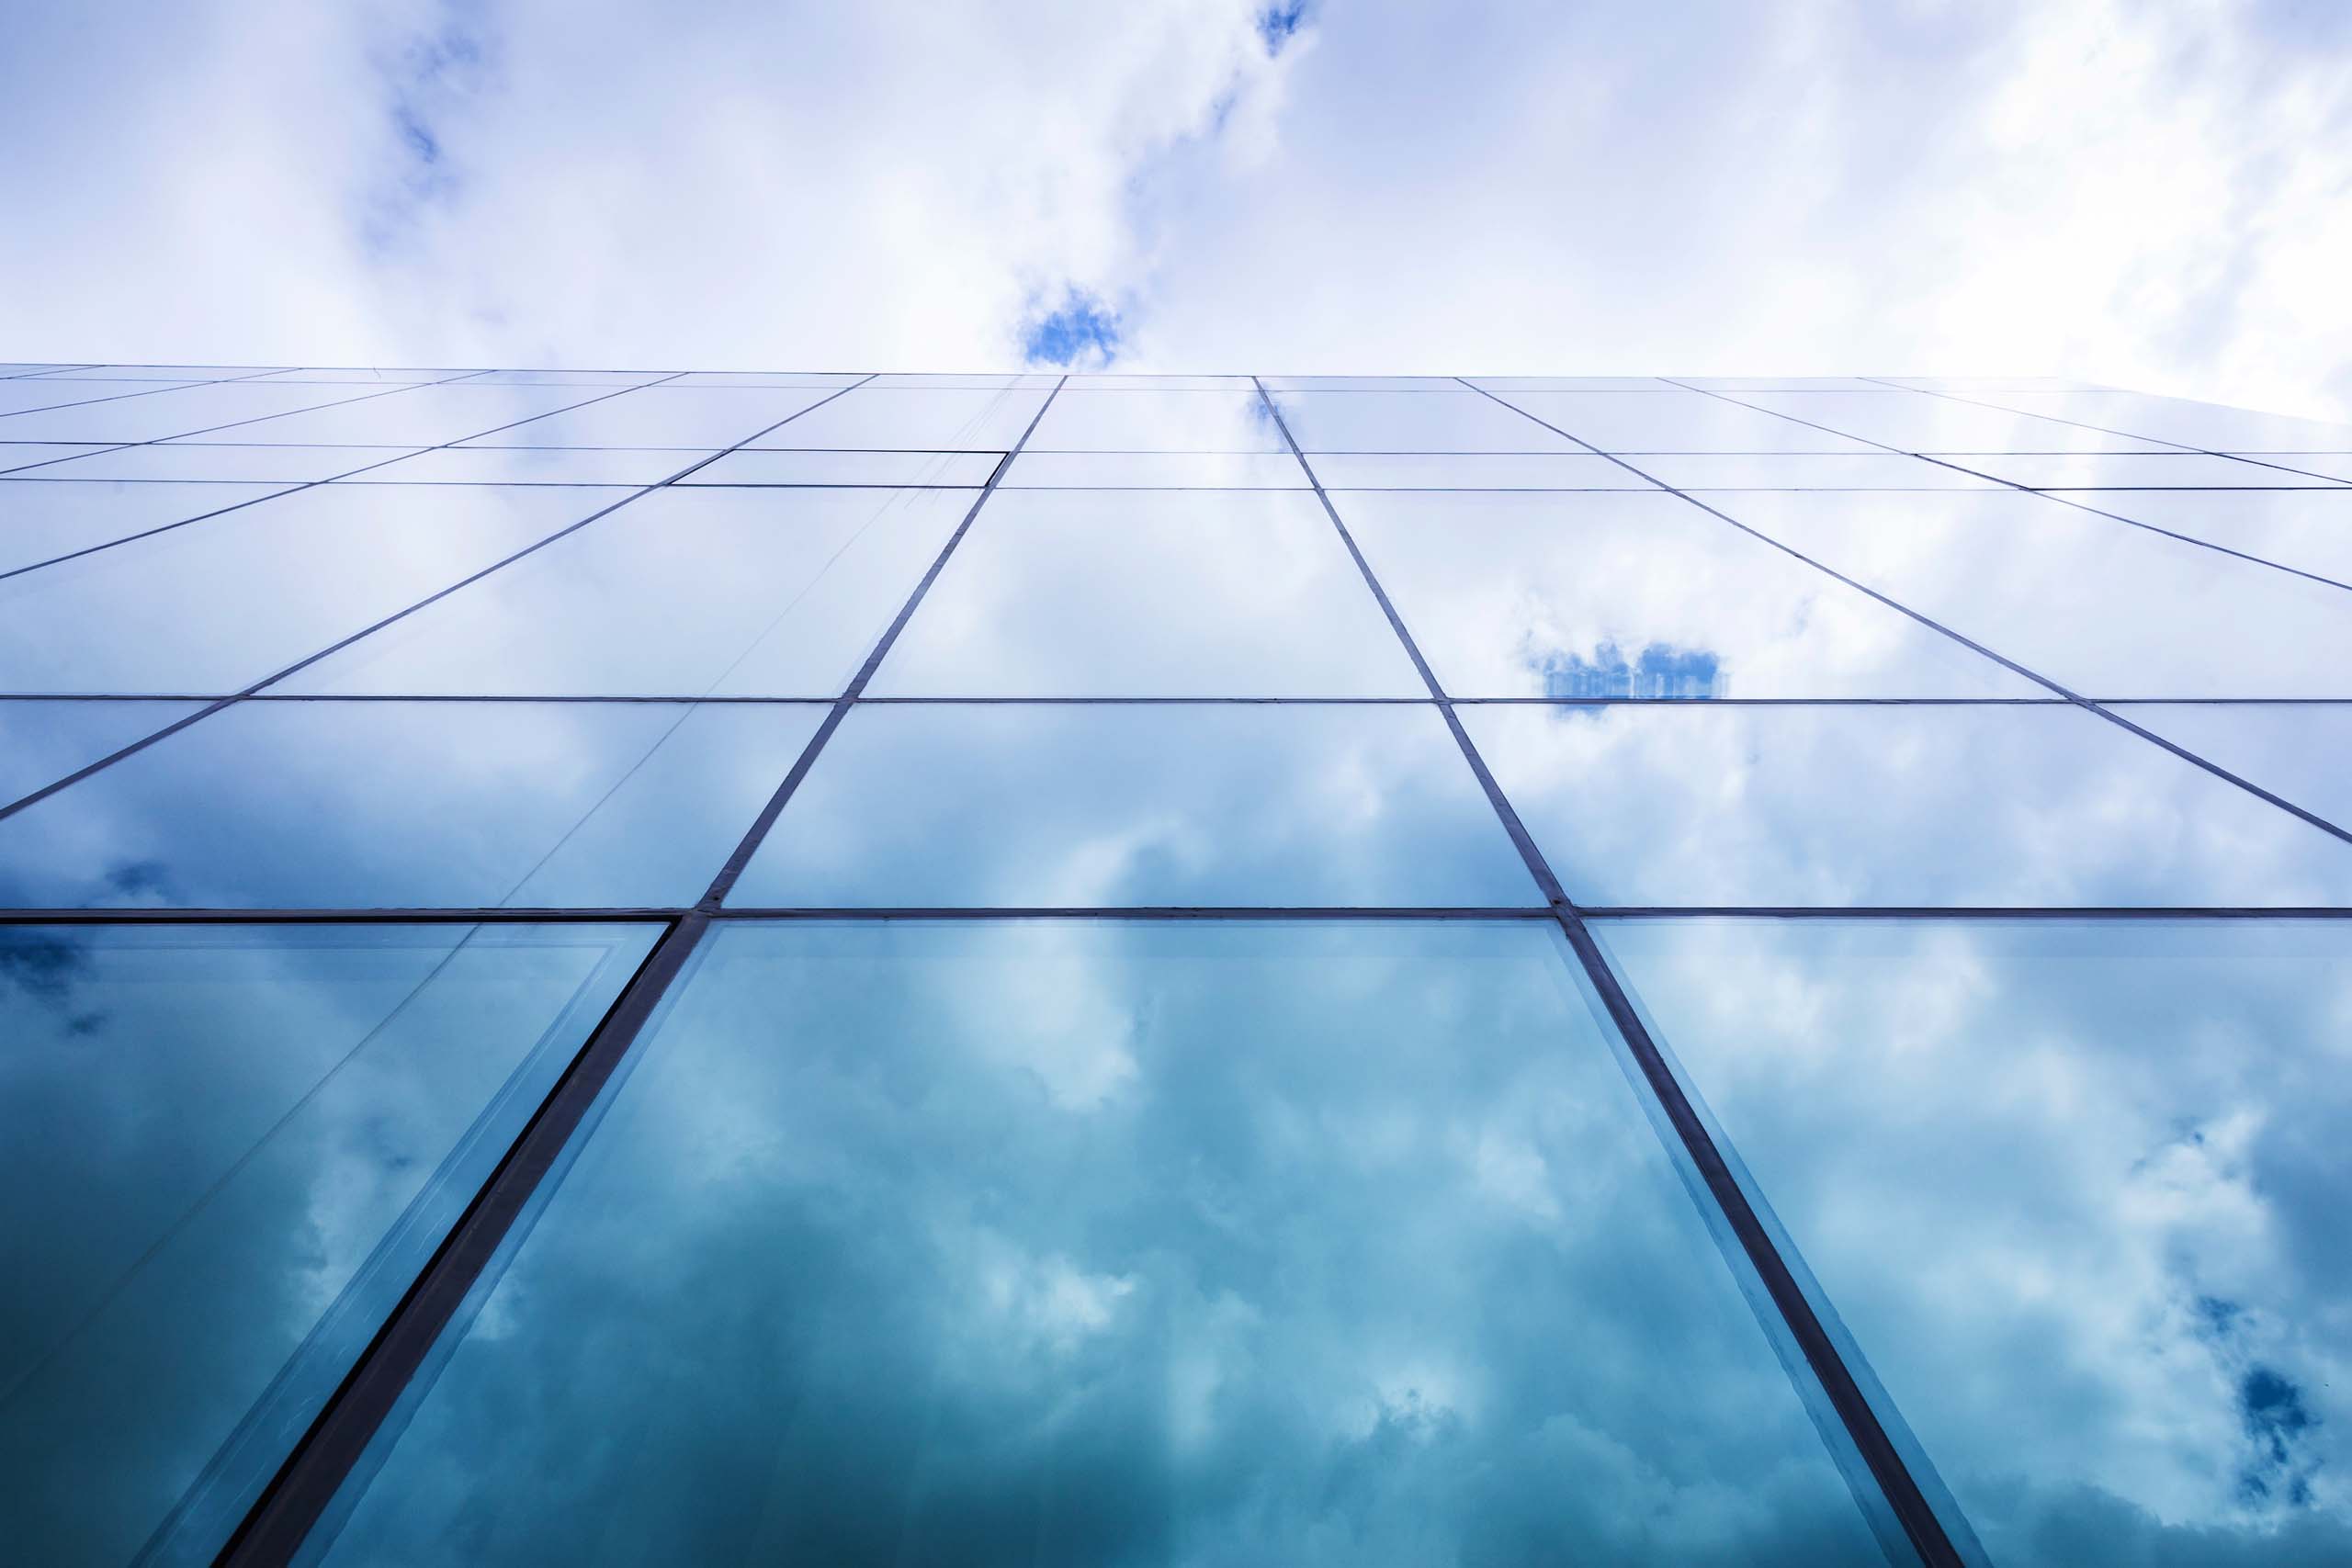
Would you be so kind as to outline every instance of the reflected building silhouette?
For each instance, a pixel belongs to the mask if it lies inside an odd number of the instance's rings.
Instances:
[[[1654,642],[1645,646],[1630,660],[1614,641],[1601,641],[1588,659],[1571,650],[1548,650],[1532,660],[1547,697],[1574,700],[1603,698],[1705,699],[1727,696],[1729,682],[1718,656],[1713,652]]]

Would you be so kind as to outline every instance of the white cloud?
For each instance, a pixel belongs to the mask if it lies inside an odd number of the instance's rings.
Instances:
[[[1078,287],[1120,310],[1128,368],[2056,373],[2322,415],[2352,413],[2352,299],[2335,281],[2352,243],[2352,25],[2264,0],[2165,6],[2089,0],[1991,6],[1836,0],[1783,7],[1326,6],[1272,55],[1248,0],[1171,0],[1125,6],[649,7],[522,0],[460,9],[395,0],[356,8],[212,4],[22,17],[0,77],[8,226],[0,247],[0,354],[903,368],[1011,364],[1023,323]]]

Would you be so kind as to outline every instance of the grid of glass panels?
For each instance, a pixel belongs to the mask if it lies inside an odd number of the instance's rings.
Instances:
[[[39,1562],[2317,1562],[2352,1559],[2352,1296],[2340,1222],[2352,957],[2352,427],[2034,380],[745,373],[39,365],[0,373],[0,1307],[1,1540]]]

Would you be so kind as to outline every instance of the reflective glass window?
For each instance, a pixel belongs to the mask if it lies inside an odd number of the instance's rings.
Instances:
[[[751,440],[820,400],[826,394],[813,389],[753,389],[658,386],[634,389],[524,423],[479,438],[478,444],[504,446],[662,447],[713,450]]]
[[[191,702],[130,701],[75,701],[58,699],[0,699],[0,807],[9,804],[153,733],[201,705]]]
[[[1438,494],[1364,491],[1341,494],[1334,502],[1448,694],[1476,697],[2036,696],[2043,690],[1948,637],[1670,494],[1634,492]]]
[[[1293,491],[999,491],[988,502],[876,674],[874,694],[1053,696],[1185,695],[1420,696],[1423,686],[1338,534],[1313,496]]]
[[[725,454],[680,482],[695,485],[734,484],[797,486],[945,486],[973,488],[985,485],[1002,459],[1001,453],[853,450],[820,451],[741,450]]]
[[[84,442],[143,442],[236,428],[239,439],[277,439],[257,434],[274,417],[359,396],[362,404],[375,400],[374,389],[243,382],[202,384],[13,414],[0,421],[0,439]],[[413,389],[388,394],[399,398]]]
[[[280,689],[291,693],[412,694],[834,696],[845,688],[971,504],[968,491],[672,489],[654,491],[296,673]]]
[[[1306,471],[1290,452],[1041,452],[1032,446],[1013,458],[1002,481],[1004,488],[1163,489],[1311,489]]]
[[[609,388],[487,386],[469,381],[411,388],[391,396],[344,402],[239,426],[236,441],[308,445],[384,445],[413,448],[464,441],[607,394]]]
[[[1192,452],[1287,452],[1289,447],[1258,392],[1246,383],[1235,389],[1212,391],[1183,389],[1063,390],[1055,399],[1030,440],[1029,447],[1042,451]]]
[[[506,1266],[317,1551],[329,1568],[462,1555],[468,1562],[903,1562],[1363,1563],[1368,1561],[1816,1565],[1882,1561],[1861,1516],[1542,925],[992,923],[718,930]]]
[[[2063,490],[2165,489],[2331,488],[2335,482],[2320,476],[2218,455],[2182,452],[2124,454],[1982,454],[1951,459],[1960,465],[2028,488]]]
[[[1511,405],[1601,450],[1630,452],[1868,452],[1868,443],[1702,392],[1669,389],[1624,393],[1602,391],[1521,391],[1505,395]]]
[[[1668,704],[1468,705],[1459,710],[1476,745],[1573,899],[1589,906],[1767,907],[2300,907],[2352,903],[2352,845],[2074,705],[1727,705]]]
[[[21,473],[66,459],[110,449],[101,444],[19,442],[0,442],[0,473]]]
[[[349,446],[158,443],[112,448],[44,468],[38,476],[44,479],[150,480],[320,481],[401,457],[400,449],[379,446]]]
[[[885,385],[879,381],[859,387],[761,436],[754,446],[781,449],[1011,450],[1035,420],[1052,386],[1049,379],[1046,389],[980,386]]]
[[[0,821],[0,904],[37,908],[629,908],[689,906],[702,894],[812,734],[824,710],[812,705],[536,704],[256,701],[235,704]]]
[[[2352,1174],[2341,1132],[2352,1109],[2352,923],[2112,921],[1607,921],[1601,939],[1995,1562],[2007,1568],[2076,1568],[2085,1563],[2317,1563],[2352,1559],[2352,1502],[2338,1480],[2352,1457],[2352,1318],[2345,1314],[2342,1194]]]
[[[379,454],[393,458],[353,477],[361,482],[441,483],[587,484],[640,487],[660,483],[711,455],[694,449],[652,448],[480,447],[448,446],[431,449],[405,457]]]
[[[462,925],[0,927],[0,1323],[1,1527],[11,1560],[26,1563],[209,1562],[648,952],[657,927],[577,924],[473,928]]]
[[[1471,490],[1651,490],[1654,483],[1611,457],[1578,450],[1540,453],[1317,454],[1311,460],[1315,474],[1327,489]]]
[[[0,581],[0,691],[160,694],[237,692],[561,529],[604,502],[594,492],[538,487],[322,486],[299,491]]]
[[[1458,388],[1451,390],[1373,391],[1356,390],[1282,390],[1272,395],[1293,436],[1305,452],[1532,452],[1577,450],[1573,442],[1477,392]]]
[[[2352,491],[2120,491],[2070,498],[2098,511],[2217,545],[2279,565],[2352,584]]]
[[[2117,704],[2113,711],[2205,760],[2352,833],[2352,704],[2294,703]]]
[[[2179,399],[2114,390],[2044,391],[2024,390],[1988,395],[1987,399],[2021,411],[2071,420],[2209,451],[2257,452],[2352,451],[2352,425],[2270,414]]]
[[[2002,489],[2003,482],[1949,464],[1895,453],[1835,453],[1827,454],[1650,454],[1631,459],[1641,471],[1667,486],[1683,490],[1752,489],[1826,490]]]
[[[2352,482],[2352,453],[2298,453],[2267,455],[2259,459],[2279,468],[2301,471],[2317,477]]]
[[[270,483],[72,482],[23,479],[0,483],[0,571],[14,571],[160,527],[237,507],[283,489]]]
[[[2165,450],[2166,444],[1955,399],[1881,388],[1874,390],[1816,391],[1792,390],[1744,393],[1743,400],[1903,451],[1934,453],[2080,453]]]
[[[746,907],[1456,907],[1541,904],[1537,888],[1437,710],[1429,704],[1008,704],[861,705],[848,716],[797,789],[730,897]]]

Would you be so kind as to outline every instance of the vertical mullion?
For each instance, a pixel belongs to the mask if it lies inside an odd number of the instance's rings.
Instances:
[[[1349,531],[1263,383],[1253,378],[1259,395],[1447,720],[1465,759],[1550,904],[1553,916],[1679,1142],[1910,1544],[1928,1568],[1957,1568],[1967,1561],[1928,1497],[1752,1204],[1577,909],[1481,757],[1443,690]]]

